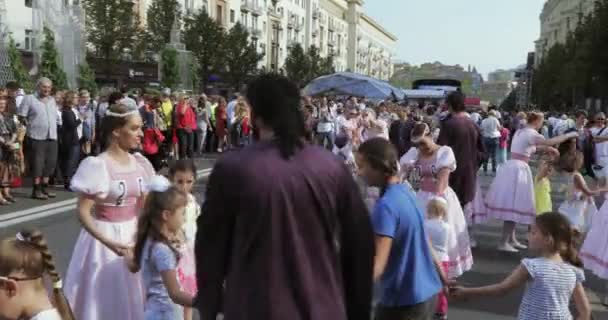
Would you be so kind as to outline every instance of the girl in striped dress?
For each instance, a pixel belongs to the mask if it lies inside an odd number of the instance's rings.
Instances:
[[[578,315],[577,319],[590,319],[591,313],[591,308],[582,283],[585,279],[584,271],[576,249],[576,239],[579,235],[577,231],[572,228],[567,218],[560,213],[550,212],[536,217],[536,223],[530,228],[529,239],[530,249],[540,253],[537,258],[525,258],[510,276],[498,284],[475,288],[454,287],[450,289],[452,297],[491,296],[501,296],[516,288],[526,285],[526,289],[519,309],[518,320],[569,320],[573,319],[569,309],[570,300],[572,297]]]

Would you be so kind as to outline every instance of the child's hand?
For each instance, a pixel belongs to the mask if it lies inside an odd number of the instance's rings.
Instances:
[[[449,289],[449,296],[450,298],[459,299],[463,299],[467,297],[468,295],[468,289],[464,287],[460,286],[451,286]]]

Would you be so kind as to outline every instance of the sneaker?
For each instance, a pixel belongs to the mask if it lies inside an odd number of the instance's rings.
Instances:
[[[498,248],[499,251],[506,252],[515,253],[519,252],[519,250],[513,247],[511,244],[507,243],[507,244],[500,245]]]
[[[435,320],[447,320],[448,318],[447,319],[447,314],[436,313],[433,318]]]
[[[517,241],[513,241],[512,243],[511,241],[511,245],[515,248],[520,250],[524,250],[528,248],[527,246]]]

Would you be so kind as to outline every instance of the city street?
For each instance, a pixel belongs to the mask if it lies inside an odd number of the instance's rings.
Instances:
[[[493,223],[486,226],[479,227],[476,233],[480,248],[474,250],[474,268],[460,279],[463,285],[481,285],[494,283],[503,279],[512,271],[524,254],[508,254],[500,253],[494,250],[501,230],[499,224]],[[64,274],[70,258],[75,241],[80,231],[80,226],[74,209],[66,212],[6,227],[0,227],[0,234],[1,238],[13,236],[23,227],[40,228],[48,238],[50,246],[56,258],[59,269]],[[504,297],[465,301],[452,302],[450,308],[450,319],[458,320],[485,319],[512,319],[516,316],[523,288]],[[598,279],[588,274],[586,285],[592,303],[594,319],[608,319],[608,309],[600,305],[598,296],[602,285]],[[206,178],[202,178],[197,185],[195,191],[197,197],[202,200]],[[488,176],[482,176],[484,191],[492,179]],[[0,223],[9,211],[8,208],[0,208]],[[211,167],[212,161],[205,161],[201,166],[199,162],[199,169],[206,169]],[[62,202],[74,194],[62,194]],[[21,202],[24,207],[28,200],[21,198]],[[525,237],[525,229],[521,229],[521,238]],[[554,203],[560,203],[560,198],[554,198]]]

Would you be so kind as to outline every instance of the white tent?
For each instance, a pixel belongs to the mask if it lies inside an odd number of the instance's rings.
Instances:
[[[408,99],[441,99],[445,98],[446,92],[443,90],[434,90],[414,89],[405,89],[407,90],[403,90],[405,94]]]

